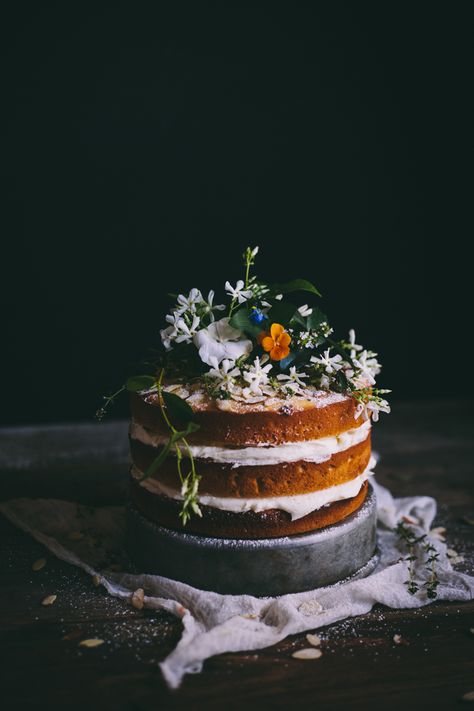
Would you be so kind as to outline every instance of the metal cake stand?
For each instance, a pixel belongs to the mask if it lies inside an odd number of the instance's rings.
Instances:
[[[131,555],[140,570],[181,581],[198,588],[228,594],[248,594],[256,596],[273,596],[304,591],[333,584],[349,578],[363,577],[371,573],[378,563],[376,551],[376,504],[374,491],[370,486],[367,497],[361,508],[343,521],[314,532],[292,536],[259,540],[227,539],[199,536],[167,529],[147,520],[133,506],[128,509],[128,542]]]

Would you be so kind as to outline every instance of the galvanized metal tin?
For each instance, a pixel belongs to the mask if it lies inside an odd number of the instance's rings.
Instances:
[[[333,584],[350,577],[361,577],[369,574],[377,565],[376,544],[376,505],[374,491],[370,488],[366,500],[360,509],[342,522],[311,533],[287,537],[253,540],[211,538],[173,531],[148,521],[133,507],[128,508],[128,539],[131,556],[142,572],[157,574],[186,583],[198,588],[228,594],[249,594],[257,596],[272,596],[304,591]]]

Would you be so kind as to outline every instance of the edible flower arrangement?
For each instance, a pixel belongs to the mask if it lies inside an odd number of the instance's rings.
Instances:
[[[182,487],[183,505],[181,516],[184,524],[192,512],[200,514],[197,491],[199,479],[186,438],[198,428],[193,411],[186,401],[167,388],[167,383],[200,383],[210,398],[250,404],[273,398],[307,397],[310,391],[325,391],[343,393],[358,401],[354,417],[377,420],[380,412],[389,412],[390,408],[383,395],[391,391],[374,387],[381,368],[376,353],[357,344],[354,330],[350,330],[347,339],[337,340],[326,316],[314,302],[321,294],[312,283],[304,279],[296,279],[285,283],[268,285],[260,281],[252,272],[259,249],[248,247],[243,256],[245,277],[232,286],[228,280],[225,284],[226,303],[215,303],[215,292],[210,290],[206,298],[198,288],[192,288],[188,295],[178,294],[160,332],[161,346],[149,366],[151,373],[132,377],[114,394],[106,397],[103,405],[96,413],[101,420],[108,407],[121,392],[156,391],[163,418],[170,431],[169,440],[143,477],[150,476],[171,452],[175,454]],[[312,302],[298,305],[294,297],[306,293],[306,300]],[[184,471],[183,456],[190,464],[190,471]],[[174,423],[180,423],[180,430]]]

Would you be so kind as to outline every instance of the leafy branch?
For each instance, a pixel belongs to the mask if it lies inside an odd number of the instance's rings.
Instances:
[[[170,432],[169,438],[158,455],[143,474],[140,481],[147,479],[164,463],[171,451],[175,453],[177,461],[177,469],[181,485],[181,494],[183,498],[183,504],[179,515],[184,526],[191,517],[192,513],[202,516],[198,501],[198,488],[201,477],[197,473],[191,449],[187,440],[188,436],[199,429],[199,425],[193,422],[194,413],[191,407],[180,397],[163,389],[164,368],[162,369],[158,378],[155,382],[159,407],[163,419]],[[171,422],[168,413],[187,424],[183,430],[178,430]],[[190,468],[189,472],[184,472],[182,448],[185,449]]]
[[[142,475],[140,482],[153,475],[165,461],[172,451],[176,455],[177,463],[177,469],[180,481],[183,504],[179,515],[184,526],[191,517],[192,513],[202,516],[198,503],[198,490],[200,478],[196,470],[195,463],[187,437],[199,429],[199,425],[193,421],[194,412],[187,402],[178,396],[163,389],[164,370],[162,367],[158,379],[150,375],[140,375],[130,377],[123,386],[114,393],[104,397],[105,402],[96,412],[97,419],[102,420],[108,409],[118,396],[125,391],[134,392],[156,389],[158,403],[163,420],[170,432],[169,437],[157,456]],[[178,430],[172,423],[169,415],[185,425],[184,429]],[[183,448],[186,453],[186,459],[189,463],[191,469],[186,473],[183,461]]]

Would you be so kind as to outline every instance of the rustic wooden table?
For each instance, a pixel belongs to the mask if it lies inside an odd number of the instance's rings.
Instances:
[[[439,603],[414,611],[377,608],[367,615],[335,624],[321,631],[323,656],[317,661],[301,661],[291,658],[292,651],[303,644],[304,634],[289,638],[276,646],[250,654],[226,654],[207,661],[202,674],[185,678],[182,688],[170,693],[155,666],[173,647],[180,636],[180,622],[168,614],[135,610],[94,587],[88,575],[47,555],[47,567],[32,573],[32,562],[46,553],[41,546],[0,517],[1,553],[2,709],[170,709],[273,708],[288,707],[369,709],[382,708],[454,708],[463,703],[462,696],[474,688],[474,603]],[[458,569],[474,575],[473,407],[468,401],[430,401],[396,404],[392,416],[383,418],[376,429],[375,445],[382,457],[376,476],[398,496],[425,493],[436,497],[439,503],[438,523],[447,527],[448,543],[466,558]],[[0,429],[1,498],[21,496],[57,497],[94,503],[123,501],[126,494],[127,456],[126,422],[98,424]],[[102,637],[106,643],[101,647],[89,650],[77,647],[79,638]],[[58,595],[55,605],[44,607],[39,603],[50,592]],[[401,634],[402,644],[394,644],[393,635]]]

